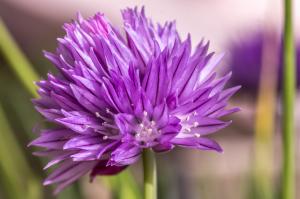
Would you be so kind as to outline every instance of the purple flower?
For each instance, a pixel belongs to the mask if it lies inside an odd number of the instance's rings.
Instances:
[[[247,92],[257,92],[260,80],[260,75],[263,59],[263,50],[264,44],[266,39],[275,40],[274,35],[275,34],[267,33],[261,30],[262,31],[251,32],[243,36],[239,41],[230,43],[229,48],[231,55],[231,59],[229,65],[233,71],[233,75],[230,81],[233,85],[238,84],[243,86],[243,90]],[[280,43],[277,58],[275,61],[279,64],[276,66],[272,66],[277,68],[278,80],[278,88],[280,89],[282,83],[283,61],[283,53],[282,42],[277,41]],[[297,80],[297,87],[300,88],[300,42],[296,46],[296,71],[298,79]]]
[[[56,53],[45,52],[45,56],[54,64],[59,71],[58,75],[48,74],[48,79],[38,82],[40,99],[33,100],[36,108],[47,120],[56,124],[56,128],[42,130],[40,137],[33,141],[31,145],[47,148],[35,155],[49,156],[53,159],[44,168],[59,164],[58,168],[45,180],[44,185],[58,183],[56,193],[88,172],[93,179],[96,175],[109,175],[118,173],[138,160],[143,150],[148,147],[157,152],[162,152],[170,150],[177,146],[205,150],[222,151],[221,147],[214,141],[205,136],[225,127],[232,122],[221,121],[219,118],[239,110],[236,108],[226,109],[228,99],[238,90],[239,86],[227,89],[223,89],[231,74],[218,78],[214,69],[223,56],[208,52],[208,43],[201,42],[192,52],[190,35],[183,42],[177,33],[174,22],[168,22],[163,25],[153,25],[150,19],[145,17],[144,8],[140,11],[136,9],[127,9],[122,12],[124,23],[125,38],[100,12],[86,21],[78,14],[78,21],[63,25],[67,35],[58,39],[58,47]]]

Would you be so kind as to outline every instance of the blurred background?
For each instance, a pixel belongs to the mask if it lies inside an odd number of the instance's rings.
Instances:
[[[238,106],[243,110],[229,117],[234,120],[233,125],[212,136],[224,147],[224,154],[183,149],[178,149],[166,154],[157,154],[158,162],[159,198],[169,199],[220,199],[259,199],[278,198],[281,179],[281,135],[280,128],[281,114],[282,48],[282,0],[158,0],[146,1],[130,0],[126,1],[118,0],[105,1],[97,0],[0,0],[0,16],[18,45],[28,58],[39,78],[45,77],[47,72],[54,69],[42,54],[42,50],[54,51],[56,46],[56,38],[63,36],[62,23],[71,21],[77,11],[81,12],[83,16],[87,17],[99,11],[105,13],[112,23],[120,27],[122,26],[120,8],[145,5],[146,14],[156,22],[162,23],[167,20],[176,20],[179,33],[183,38],[190,32],[194,46],[203,38],[211,42],[211,51],[227,53],[219,69],[221,73],[232,70],[233,76],[230,84],[240,84],[243,88],[231,101],[231,106]],[[51,187],[41,187],[41,181],[48,174],[42,169],[47,161],[31,155],[34,149],[25,147],[36,136],[33,129],[43,125],[43,120],[34,110],[30,101],[33,97],[19,79],[20,75],[11,67],[6,55],[0,52],[0,163],[0,198],[6,199],[25,198],[54,198]],[[138,162],[129,171],[116,177],[98,177],[93,184],[88,183],[88,178],[84,178],[78,183],[67,189],[57,197],[62,199],[73,198],[101,199],[118,198],[140,198],[141,183],[142,181],[141,166]],[[300,77],[300,1],[294,0],[295,44],[297,48],[297,72]],[[298,92],[296,103],[296,125],[297,139],[295,140],[297,149],[297,185],[300,186],[300,146],[299,142],[300,120],[300,93]],[[13,53],[10,58],[15,59]],[[129,189],[135,190],[133,194]]]

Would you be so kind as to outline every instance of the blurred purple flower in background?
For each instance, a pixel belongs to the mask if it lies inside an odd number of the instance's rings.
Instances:
[[[100,13],[86,20],[78,14],[78,21],[63,25],[67,36],[58,39],[58,47],[56,53],[45,52],[45,56],[60,70],[58,75],[48,74],[48,79],[38,82],[40,99],[33,100],[37,110],[49,121],[57,124],[57,128],[43,129],[40,136],[30,144],[48,149],[35,154],[53,158],[44,168],[60,163],[58,167],[45,181],[45,185],[58,183],[57,192],[90,171],[90,176],[115,174],[121,171],[138,160],[144,148],[150,148],[157,152],[161,152],[170,150],[177,146],[206,150],[222,151],[221,147],[214,141],[204,136],[228,126],[230,122],[220,121],[220,117],[236,112],[238,108],[226,109],[228,99],[238,90],[239,86],[223,90],[232,73],[217,79],[214,69],[223,56],[208,52],[208,43],[201,42],[192,53],[190,36],[182,42],[177,32],[174,22],[168,22],[163,25],[153,25],[151,21],[145,17],[144,10],[128,9],[122,11],[126,38]]]
[[[229,46],[229,51],[231,55],[231,58],[229,63],[230,69],[233,73],[232,77],[230,81],[233,85],[238,84],[243,86],[243,91],[248,92],[257,92],[260,80],[260,76],[263,60],[263,49],[266,37],[271,37],[275,35],[270,34],[266,34],[262,31],[256,31],[248,33],[243,36],[240,40],[232,42]],[[280,88],[282,83],[283,61],[283,54],[282,41],[281,44],[278,40],[279,46],[278,44],[279,49],[276,60],[277,66],[269,66],[272,67],[276,67],[278,70],[277,74],[278,78],[278,88]],[[297,60],[296,64],[297,80],[297,86],[299,89],[300,83],[300,43],[296,45],[296,56]]]

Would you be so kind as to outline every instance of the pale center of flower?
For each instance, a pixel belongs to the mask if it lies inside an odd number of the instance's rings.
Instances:
[[[142,122],[141,122],[136,126],[136,130],[135,139],[142,144],[149,144],[149,143],[154,141],[161,135],[161,131],[157,129],[156,122],[152,120],[150,121],[147,116],[148,115],[147,112],[143,112],[144,116]]]
[[[193,129],[199,126],[199,123],[196,121],[190,121],[190,117],[192,116],[196,116],[198,114],[195,112],[189,115],[179,116],[179,117],[181,120],[180,125],[181,123],[182,129],[181,127],[181,132],[188,135],[192,135],[198,138],[201,136],[200,134],[193,131]]]

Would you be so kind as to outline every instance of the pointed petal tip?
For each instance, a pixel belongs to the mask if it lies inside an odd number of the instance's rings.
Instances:
[[[242,87],[242,85],[238,85],[233,87],[234,88],[237,90],[241,89]],[[232,72],[231,71],[231,73],[232,73]]]
[[[39,137],[33,140],[28,144],[27,143],[27,147],[38,146],[39,146],[39,142],[40,144],[39,139],[41,137]]]
[[[35,156],[40,156],[40,153],[38,152],[33,152],[31,153]]]
[[[81,15],[80,11],[76,11],[76,18],[80,24],[81,23],[85,20],[84,19],[82,15]]]
[[[26,145],[26,147],[30,147],[33,146],[33,141],[31,142],[30,143]]]
[[[242,111],[242,108],[237,107],[236,110],[236,112]]]
[[[43,167],[43,170],[46,170],[52,166],[53,165],[49,165],[49,162],[47,165]]]
[[[219,152],[217,153],[224,154],[224,150],[221,148],[215,151]]]
[[[215,146],[211,149],[219,153],[223,153],[224,152],[222,147],[216,142],[215,141]]]
[[[43,182],[43,186],[47,186],[53,183],[52,182],[51,180],[47,180],[47,179]]]

